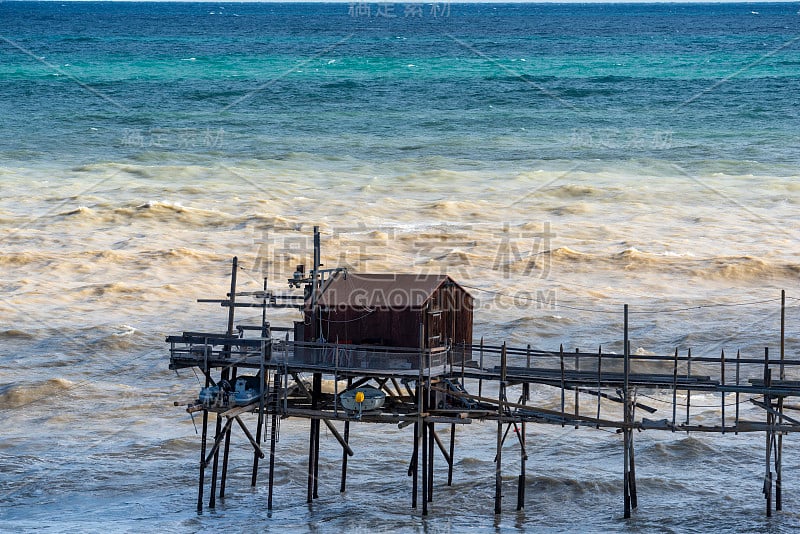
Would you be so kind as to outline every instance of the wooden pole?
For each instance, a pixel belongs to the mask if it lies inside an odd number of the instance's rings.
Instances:
[[[686,423],[688,426],[690,419],[690,412],[691,394],[691,390],[687,388],[686,393],[687,397],[686,406]],[[689,348],[687,356],[687,380],[691,375],[691,365],[692,361],[691,352],[691,348]]]
[[[207,442],[208,416],[208,410],[204,408],[203,413],[202,427],[201,448],[199,480],[197,510],[198,513],[202,513],[203,507],[204,475],[205,475],[205,461]],[[208,370],[204,370],[206,379],[205,382],[205,387],[209,387],[210,383],[210,376]]]
[[[565,425],[565,390],[566,392],[565,383],[565,370],[563,348],[563,344],[561,344],[559,349],[560,357],[560,367],[561,389],[561,401],[562,429]]]
[[[315,436],[314,443],[314,469],[313,476],[314,480],[313,491],[313,498],[318,498],[319,466],[320,433],[321,425],[320,419],[313,419]],[[319,407],[322,385],[322,373],[314,373],[313,378],[313,394],[312,409],[317,410]]]
[[[347,452],[343,447],[342,457],[341,480],[340,489],[340,493],[344,493],[346,490],[346,482],[348,458]],[[345,420],[344,427],[344,434],[343,438],[345,442],[349,444],[350,426],[350,422]],[[352,377],[349,377],[347,383],[347,389],[349,390],[352,385]]]
[[[422,457],[421,462],[422,479],[421,483],[422,495],[422,515],[427,517],[428,511],[427,500],[428,488],[428,432],[427,423],[422,423],[420,428],[421,436],[421,453]]]
[[[623,412],[623,420],[625,425],[623,429],[624,461],[623,486],[624,484],[624,518],[631,518],[630,476],[629,453],[630,448],[629,415],[628,403],[629,391],[629,355],[628,332],[628,305],[624,304],[624,380],[623,393],[624,397]]]
[[[676,347],[674,356],[673,375],[673,389],[672,406],[672,431],[675,432],[677,409],[677,385],[678,363],[678,348]]]
[[[766,430],[765,428],[766,444],[765,479],[764,484],[764,493],[766,501],[766,513],[767,517],[771,517],[772,513],[772,473],[770,463],[771,459],[772,439],[770,427],[772,423],[772,414],[768,409],[766,412]],[[768,347],[765,347],[764,378],[764,385],[765,389],[771,388],[771,371],[769,367],[769,354]],[[772,400],[770,395],[766,394],[764,397],[764,404],[768,407],[772,407]]]
[[[271,413],[270,446],[268,485],[268,510],[271,511],[273,507],[274,473],[275,467],[275,459],[277,436],[277,427],[278,421],[277,417],[278,403],[279,402],[278,395],[280,379],[280,375],[276,372],[273,377],[274,383],[273,393],[270,394],[271,401],[274,396],[274,402],[267,402],[268,409]]]
[[[434,424],[432,423],[428,423],[428,430],[429,434],[428,441],[428,480],[427,497],[429,502],[433,502],[433,496],[434,452],[435,437]]]
[[[526,478],[526,465],[527,455],[525,441],[526,443],[526,423],[523,419],[521,423],[519,438],[521,444],[520,451],[520,472],[518,480],[517,505],[517,511],[524,509]],[[526,382],[523,386],[523,392],[520,404],[525,405],[529,394],[529,383]],[[528,353],[529,355],[530,346],[529,344]]]
[[[528,343],[526,353],[526,368],[530,370],[531,364],[531,345]],[[526,401],[530,401],[530,385],[527,381],[523,387],[525,398]]]
[[[412,508],[417,509],[418,484],[418,472],[419,444],[420,437],[419,436],[419,422],[414,422],[414,440],[411,464],[409,467],[409,475],[412,476]]]
[[[576,384],[574,392],[574,414],[577,421],[579,414],[579,388],[577,384]],[[580,349],[576,348],[575,361],[575,368],[576,372],[580,372],[580,361],[579,350]],[[575,424],[575,429],[579,429],[579,425]]]
[[[234,257],[232,261],[230,291],[228,298],[228,311],[227,334],[231,337],[234,332],[236,291],[238,268],[238,257]],[[215,508],[217,475],[219,464],[219,449],[217,448],[214,455],[212,475],[211,490],[209,508]],[[227,460],[229,440],[229,426],[225,438],[225,447],[223,451],[223,473],[222,480],[220,484],[220,498],[224,498],[224,493],[225,477],[227,469]],[[220,440],[221,425],[222,421],[218,414],[215,441]],[[230,374],[230,370],[226,366],[221,373],[221,380],[229,380]],[[230,358],[231,345],[225,345],[224,350],[226,357]]]
[[[480,365],[481,377],[482,377],[484,366],[484,339],[482,335],[480,342],[479,367]],[[483,379],[479,377],[478,390],[478,396],[482,396],[482,387]]]
[[[598,393],[597,398],[597,419],[598,423],[596,427],[599,430],[599,423],[601,412],[601,397],[600,393],[602,392],[601,388],[602,384],[601,380],[602,374],[602,346],[600,345],[598,349],[598,363],[597,386]]]
[[[261,446],[262,428],[265,417],[264,413],[265,407],[264,399],[265,391],[265,382],[269,379],[265,374],[265,368],[264,364],[265,352],[265,342],[262,340],[261,349],[261,355],[259,373],[259,394],[260,392],[258,415],[255,441]],[[253,467],[251,477],[251,487],[255,487],[260,456],[257,451],[254,451]]]
[[[776,511],[782,511],[782,461],[783,433],[779,432],[777,436],[777,448],[775,452],[775,464],[776,476],[775,499]],[[781,381],[785,381],[785,369],[784,365],[785,355],[785,290],[781,290],[781,317],[780,340],[780,368],[779,377]],[[784,401],[784,397],[778,397],[778,412],[783,416]]]
[[[502,458],[503,424],[502,419],[504,412],[505,383],[507,370],[507,354],[506,343],[504,342],[501,348],[501,380],[499,385],[498,398],[498,414],[496,444],[497,449],[495,471],[495,514],[500,514],[502,510]]]
[[[209,501],[209,508],[214,509],[216,500],[216,489],[219,460],[219,448],[215,447],[213,458],[212,473]],[[222,418],[219,413],[216,416],[216,428],[214,440],[215,440],[215,444],[220,440],[222,429]]]
[[[223,455],[222,470],[220,484],[220,491],[219,496],[221,500],[224,500],[227,477],[230,444],[232,425],[228,425],[228,429],[225,433],[225,437],[223,449]],[[234,383],[237,375],[237,366],[232,367],[230,382]]]
[[[721,411],[722,433],[725,434],[725,415],[726,399],[726,395],[724,391],[721,392]],[[721,352],[720,363],[720,381],[722,386],[725,386],[725,354],[723,348]]]
[[[456,428],[456,424],[451,422],[450,435],[449,450],[449,454],[450,458],[448,464],[448,480],[447,485],[452,486],[454,459],[455,438]]]
[[[738,435],[739,420],[740,400],[740,392],[737,390],[735,394],[735,426],[737,430],[735,431],[735,435]],[[740,350],[737,350],[736,360],[736,364],[735,377],[736,386],[740,386],[740,367],[741,359]]]

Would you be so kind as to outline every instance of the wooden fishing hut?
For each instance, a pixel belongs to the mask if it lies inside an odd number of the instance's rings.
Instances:
[[[295,324],[295,340],[316,343],[330,343],[359,346],[362,357],[380,360],[382,352],[391,347],[424,349],[433,355],[432,365],[443,365],[470,356],[460,351],[444,349],[471,345],[473,330],[473,297],[449,276],[441,274],[358,274],[340,270],[332,275],[306,302],[303,321]],[[366,367],[384,367],[417,368],[420,362],[409,361],[403,362],[371,361],[363,362]]]

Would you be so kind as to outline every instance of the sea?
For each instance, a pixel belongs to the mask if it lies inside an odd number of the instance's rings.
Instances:
[[[503,449],[503,514],[494,515],[494,422],[458,426],[452,487],[447,487],[445,463],[437,456],[429,515],[411,508],[411,429],[353,424],[347,492],[339,493],[340,447],[323,427],[318,500],[306,505],[307,421],[282,420],[276,458],[274,510],[267,513],[267,462],[261,461],[257,486],[250,488],[251,447],[235,428],[226,498],[196,513],[200,421],[183,410],[202,386],[192,370],[170,371],[166,336],[188,330],[225,332],[226,309],[200,298],[225,298],[233,256],[239,257],[239,290],[285,290],[297,264],[312,264],[313,226],[321,230],[323,264],[363,272],[447,273],[475,297],[475,341],[548,350],[621,352],[625,304],[633,353],[763,357],[765,347],[777,356],[781,339],[781,290],[785,290],[785,352],[792,360],[800,348],[800,15],[798,3],[530,4],[424,2],[284,3],[37,2],[1,1],[0,17],[0,531],[7,532],[795,532],[800,526],[800,444],[794,434],[784,437],[783,511],[765,517],[763,434],[694,434],[648,431],[635,434],[639,508],[624,520],[622,436],[593,428],[528,425],[526,508],[515,511],[519,448],[510,438]],[[718,425],[724,398],[695,392],[690,403],[692,420]],[[671,418],[671,392],[639,392],[658,412],[649,418]],[[559,392],[541,387],[532,393],[542,406],[558,406]],[[271,324],[291,324],[298,312],[269,310]],[[239,309],[237,323],[260,324],[260,309]],[[742,397],[740,417],[763,420],[763,412]]]

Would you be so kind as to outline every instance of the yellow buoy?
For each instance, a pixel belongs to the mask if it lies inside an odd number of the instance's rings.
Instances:
[[[357,391],[356,395],[355,396],[355,402],[361,404],[359,403],[363,403],[365,398],[364,393],[361,391]]]

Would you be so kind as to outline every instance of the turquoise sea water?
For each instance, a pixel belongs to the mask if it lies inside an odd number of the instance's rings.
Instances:
[[[309,508],[305,503],[305,425],[292,420],[282,423],[275,515],[266,517],[266,484],[248,489],[250,453],[242,446],[234,451],[228,499],[214,512],[194,515],[199,440],[190,417],[172,404],[197,395],[197,379],[168,372],[164,335],[191,329],[215,331],[225,326],[224,310],[194,300],[224,294],[232,255],[241,258],[243,290],[261,290],[264,275],[280,286],[298,263],[309,263],[311,225],[321,225],[325,265],[377,272],[448,272],[477,297],[475,334],[545,349],[621,349],[621,305],[631,304],[633,349],[641,353],[736,353],[758,356],[778,342],[780,289],[787,289],[787,352],[796,355],[800,262],[800,19],[797,4],[329,4],[0,2],[0,415],[0,530],[101,531],[179,530],[404,531],[794,531],[800,522],[800,484],[794,480],[796,439],[786,438],[784,512],[767,521],[761,499],[763,436],[715,436],[642,433],[637,440],[640,509],[630,522],[621,521],[621,437],[590,430],[534,427],[526,512],[511,512],[516,468],[508,466],[506,514],[494,518],[492,425],[475,425],[458,434],[455,489],[437,486],[429,519],[411,510],[406,465],[411,438],[406,430],[355,427],[349,492],[339,495],[337,442],[323,435],[320,500]],[[691,401],[697,420],[717,421],[719,399],[697,396]],[[559,402],[549,391],[538,391],[542,404]],[[273,324],[296,317],[277,312]]]

